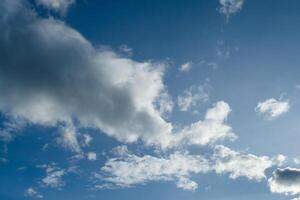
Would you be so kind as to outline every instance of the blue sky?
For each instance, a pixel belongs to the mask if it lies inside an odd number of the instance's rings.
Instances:
[[[11,200],[44,199],[66,200],[102,199],[111,200],[129,199],[248,200],[300,200],[300,164],[299,137],[300,93],[299,42],[300,2],[296,0],[194,0],[187,1],[173,0],[114,0],[3,0],[0,7],[0,199]]]

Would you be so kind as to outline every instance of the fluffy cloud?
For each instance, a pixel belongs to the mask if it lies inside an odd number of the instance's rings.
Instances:
[[[190,175],[198,173],[206,173],[209,169],[209,164],[206,159],[199,155],[190,155],[187,153],[182,153],[176,152],[166,157],[168,158],[149,156],[151,155],[139,156],[128,153],[116,158],[112,158],[107,161],[105,165],[101,168],[102,172],[102,175],[95,175],[107,184],[108,182],[114,186],[123,187],[129,187],[138,184],[142,184],[151,181],[175,181],[178,188],[181,188],[187,190],[195,190],[198,185],[194,181],[190,180]]]
[[[220,8],[218,10],[220,13],[225,15],[227,20],[228,21],[231,15],[233,15],[241,11],[242,7],[244,3],[244,0],[219,0]]]
[[[232,132],[232,128],[225,123],[228,116],[231,111],[230,106],[225,102],[219,101],[213,107],[208,110],[203,121],[200,120],[185,127],[176,134],[175,140],[174,144],[184,144],[201,145],[201,146],[214,143],[219,140],[225,139],[226,138],[232,140],[236,139],[236,135]]]
[[[97,154],[94,152],[88,152],[87,155],[87,159],[91,161],[93,161],[97,160]]]
[[[207,112],[205,119],[186,126],[181,130],[173,130],[173,125],[165,119],[164,114],[172,110],[172,102],[163,82],[165,63],[138,62],[126,57],[121,56],[106,48],[95,48],[79,33],[58,20],[40,18],[20,0],[5,0],[0,6],[0,27],[2,31],[0,35],[0,86],[1,94],[0,111],[7,114],[13,119],[23,119],[29,124],[36,124],[48,127],[59,127],[60,135],[58,143],[74,152],[79,153],[86,144],[77,139],[82,137],[78,128],[91,128],[96,129],[122,142],[128,143],[141,140],[147,145],[154,145],[163,148],[172,147],[181,143],[204,145],[221,139],[234,137],[230,127],[224,123],[230,111],[229,105],[224,102],[219,102]],[[206,98],[192,94],[193,99]]]
[[[57,126],[62,123],[71,124],[74,118],[78,121],[78,127],[90,127],[100,129],[107,134],[123,142],[134,142],[140,138],[147,144],[155,144],[167,147],[173,126],[163,119],[157,105],[161,105],[158,101],[166,91],[162,80],[164,67],[164,63],[138,62],[131,59],[122,57],[108,49],[96,49],[79,33],[58,20],[40,18],[20,0],[5,0],[0,6],[0,26],[1,30],[0,37],[1,48],[0,61],[0,85],[1,95],[0,110],[5,113],[9,113],[10,116],[22,118],[33,124],[37,124],[45,126]]]
[[[179,109],[182,111],[187,111],[193,107],[197,106],[200,103],[205,102],[208,100],[209,96],[207,92],[205,90],[204,86],[200,86],[202,85],[198,86],[192,86],[188,89],[184,91],[182,95],[178,96],[177,100],[178,102]]]
[[[188,72],[192,69],[193,63],[191,62],[187,62],[183,64],[182,64],[179,69],[179,71],[184,72]]]
[[[283,193],[287,195],[291,195],[300,194],[300,169],[287,167],[287,168],[280,169],[280,168],[273,172],[273,177],[269,178],[268,183],[269,181],[269,185],[271,192],[276,193]]]
[[[42,6],[46,8],[62,14],[66,13],[66,12],[71,5],[75,3],[75,0],[35,0],[37,4]]]
[[[272,99],[268,99],[262,102],[259,102],[255,109],[255,111],[260,113],[265,114],[265,115],[268,120],[272,120],[289,111],[290,106],[288,101],[282,101],[271,98]]]
[[[115,151],[117,156],[109,159],[101,169],[101,173],[95,175],[96,179],[100,180],[101,184],[97,184],[96,188],[101,189],[117,187],[128,187],[153,181],[175,181],[177,187],[186,190],[190,190],[194,191],[198,188],[198,184],[190,178],[192,174],[206,173],[215,171],[218,174],[229,174],[230,178],[235,179],[239,177],[245,177],[251,180],[259,181],[266,178],[265,173],[266,169],[276,165],[277,166],[281,165],[285,158],[285,157],[281,155],[270,158],[266,156],[256,156],[252,154],[246,154],[232,150],[224,146],[219,145],[214,148],[214,152],[205,156],[176,152],[164,157],[157,157],[150,155],[145,155],[141,156],[135,155],[129,152],[126,147],[122,146],[116,148]]]
[[[35,190],[36,189],[29,187],[31,188],[26,189],[24,193],[25,195],[26,196],[36,198],[43,198],[43,195],[42,195]]]
[[[230,178],[234,179],[241,176],[246,177],[251,180],[257,180],[259,181],[266,178],[265,174],[265,170],[275,165],[279,165],[285,160],[284,156],[280,155],[274,158],[270,158],[266,156],[259,157],[255,155],[251,154],[245,154],[238,152],[232,150],[228,148],[221,145],[215,146],[215,151],[212,159],[215,160],[214,170],[218,173],[221,174],[225,173],[229,173]]]

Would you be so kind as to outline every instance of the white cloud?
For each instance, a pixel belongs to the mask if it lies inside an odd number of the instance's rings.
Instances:
[[[232,128],[228,125],[225,122],[231,110],[229,106],[226,102],[219,101],[213,107],[208,110],[203,121],[200,120],[185,127],[176,134],[175,141],[176,144],[180,144],[205,145],[215,143],[216,141],[224,139],[228,139],[232,140],[236,139],[236,135],[232,132]]]
[[[5,0],[0,8],[10,7],[12,1],[21,3],[13,9],[5,9],[0,15],[6,16],[0,23],[0,28],[12,30],[8,32],[0,32],[0,43],[6,44],[7,48],[1,48],[0,61],[0,111],[7,114],[13,118],[23,119],[29,124],[35,124],[48,127],[60,127],[59,144],[77,153],[85,146],[79,128],[91,128],[96,129],[122,142],[128,143],[140,140],[146,145],[164,148],[172,147],[181,143],[206,145],[219,139],[232,138],[231,127],[224,123],[230,111],[229,105],[224,102],[217,102],[216,107],[207,112],[205,119],[186,126],[181,130],[173,130],[173,125],[164,118],[164,113],[172,111],[172,102],[163,81],[165,63],[157,63],[148,61],[138,62],[129,58],[125,58],[106,48],[95,48],[79,33],[58,20],[46,18],[41,18],[33,14],[31,9],[22,4],[20,0]],[[201,97],[196,95],[196,99],[206,99],[205,95]],[[31,52],[22,50],[22,48],[31,48]],[[212,116],[211,112],[215,112],[220,117]],[[16,38],[24,38],[22,41]]]
[[[289,111],[290,106],[288,101],[282,101],[271,98],[272,99],[268,99],[262,102],[259,102],[255,109],[255,111],[260,113],[265,114],[265,115],[268,120],[272,120]]]
[[[187,62],[183,64],[182,64],[179,69],[179,71],[184,72],[188,72],[192,69],[193,65],[193,63],[191,62]]]
[[[42,195],[35,190],[36,189],[29,187],[31,188],[26,189],[24,193],[25,193],[25,196],[36,198],[43,198],[43,195]]]
[[[275,165],[280,165],[284,160],[286,158],[281,155],[274,158],[270,158],[266,156],[261,156],[261,157],[251,154],[247,154],[234,151],[228,148],[221,145],[217,145],[212,159],[215,161],[214,169],[218,174],[229,173],[229,177],[235,179],[242,176],[247,178],[251,180],[255,180],[259,181],[266,178],[265,174],[265,170]]]
[[[68,172],[65,170],[58,167],[54,165],[43,165],[38,167],[43,168],[44,168],[46,172],[46,176],[42,179],[42,184],[43,186],[57,189],[61,189],[65,186],[65,182],[63,179],[63,178]]]
[[[87,134],[83,134],[83,146],[89,146],[93,139],[91,136],[92,135]]]
[[[228,21],[231,15],[233,15],[241,11],[242,9],[243,3],[244,5],[244,0],[219,0],[220,7],[219,7],[218,11],[226,16],[226,20]]]
[[[177,101],[179,108],[182,111],[187,111],[196,106],[200,103],[207,102],[207,101],[209,97],[208,93],[205,91],[205,87],[201,85],[199,86],[192,86],[188,89],[184,90],[185,91],[181,94],[183,95],[178,96]]]
[[[288,195],[293,195],[300,194],[300,169],[287,167],[287,168],[280,169],[280,168],[273,172],[273,177],[269,178],[269,180],[268,181],[271,192],[276,193],[282,193]]]
[[[0,28],[7,31],[0,32],[0,43],[7,44],[0,56],[1,63],[0,72],[0,85],[1,95],[0,110],[13,116],[22,118],[33,124],[52,127],[57,127],[60,123],[72,124],[74,118],[78,121],[75,128],[82,127],[101,129],[106,134],[123,142],[134,142],[140,139],[148,145],[168,146],[170,141],[172,126],[169,122],[165,121],[161,115],[162,110],[171,110],[164,102],[161,109],[156,108],[162,95],[165,96],[167,91],[163,83],[163,78],[165,63],[157,63],[148,61],[138,62],[129,58],[125,58],[106,48],[94,48],[82,35],[59,20],[41,18],[33,14],[31,9],[22,4],[19,0],[5,0],[0,6],[4,11],[0,14],[6,16],[0,23]],[[21,5],[10,10],[5,8],[12,5],[11,1],[17,2]],[[23,47],[32,51],[22,51]],[[15,38],[24,38],[21,41]],[[22,72],[25,67],[27,72]]]
[[[93,161],[97,160],[97,154],[94,152],[88,152],[87,155],[87,159],[91,161]]]
[[[61,126],[60,129],[60,137],[57,138],[57,142],[62,146],[67,149],[71,150],[72,152],[79,153],[81,152],[81,148],[77,139],[78,132],[77,134],[75,127],[74,128],[72,124],[68,124],[70,125]]]
[[[101,169],[101,173],[95,174],[95,178],[101,183],[94,186],[99,189],[104,189],[118,187],[130,187],[139,184],[144,184],[151,181],[175,181],[177,188],[194,191],[198,188],[198,184],[190,178],[193,174],[197,174],[211,172],[215,172],[218,174],[227,174],[228,172],[230,178],[235,179],[239,177],[245,177],[251,180],[260,181],[266,178],[265,170],[273,166],[280,166],[286,158],[281,155],[270,158],[266,156],[258,156],[251,154],[247,154],[235,151],[219,144],[218,146],[214,147],[214,151],[212,154],[208,153],[205,157],[200,155],[192,155],[188,153],[184,153],[176,152],[163,157],[159,157],[148,155],[139,156],[131,153],[126,149],[119,147],[116,149],[123,149],[120,154],[113,158],[110,158]]]
[[[37,4],[42,6],[50,10],[52,10],[56,12],[58,12],[62,14],[66,13],[70,6],[75,3],[75,0],[36,0],[36,2]]]
[[[116,158],[112,158],[107,161],[105,165],[101,169],[102,174],[95,175],[106,185],[112,184],[112,186],[123,187],[129,187],[134,185],[141,184],[152,181],[175,181],[178,188],[181,188],[187,190],[195,190],[198,185],[193,181],[189,179],[192,174],[203,173],[207,172],[209,169],[209,163],[206,159],[201,156],[197,155],[190,155],[187,153],[182,153],[176,152],[165,158],[161,157],[156,157],[148,155],[143,156],[139,156],[131,154],[127,154]],[[97,188],[103,188],[101,185]]]

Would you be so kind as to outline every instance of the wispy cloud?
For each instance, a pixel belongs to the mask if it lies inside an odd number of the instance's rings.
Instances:
[[[203,85],[199,85],[201,86],[192,86],[189,88],[183,91],[183,93],[179,96],[177,98],[177,102],[180,110],[183,111],[187,111],[201,103],[207,102],[209,98],[209,95],[207,91],[206,92],[206,87]]]
[[[31,187],[27,189],[26,189],[24,193],[25,196],[36,198],[41,198],[39,199],[43,198],[43,195],[42,195],[33,188]]]
[[[230,16],[234,15],[241,11],[244,3],[244,0],[219,0],[220,8],[219,6],[218,11],[222,14],[226,16],[227,23],[229,20]]]
[[[179,69],[179,71],[184,72],[188,72],[192,69],[193,65],[193,63],[191,62],[187,62],[183,64],[182,64]]]

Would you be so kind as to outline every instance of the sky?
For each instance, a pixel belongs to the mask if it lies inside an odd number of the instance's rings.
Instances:
[[[300,25],[300,1],[293,0],[127,0],[1,0],[0,11],[0,199],[7,200],[43,199],[48,200],[99,200],[153,199],[192,200],[300,200],[300,151],[299,147],[300,131],[300,76],[299,39]]]

